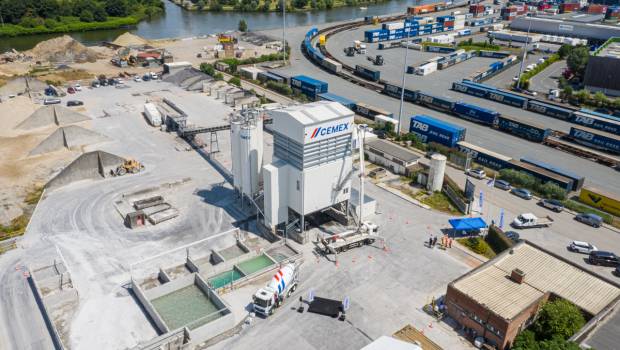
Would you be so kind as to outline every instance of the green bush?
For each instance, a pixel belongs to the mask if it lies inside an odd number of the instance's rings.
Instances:
[[[529,81],[532,77],[536,75],[545,69],[550,65],[560,60],[560,56],[557,54],[552,54],[549,58],[542,63],[537,65],[535,68],[528,72],[523,73],[520,80],[520,87],[525,89],[529,89]]]
[[[513,185],[526,188],[545,198],[549,198],[563,200],[566,198],[567,192],[558,185],[551,182],[543,183],[532,175],[529,174],[523,171],[519,171],[512,169],[502,169],[499,173],[499,178],[509,182]]]
[[[213,77],[215,80],[220,81],[224,79],[223,74],[221,72],[217,72]]]
[[[284,83],[280,83],[273,81],[269,81],[265,84],[267,88],[285,96],[289,96],[293,95],[293,91],[291,87]]]
[[[536,339],[547,340],[559,337],[562,339],[568,339],[585,325],[585,319],[579,308],[569,301],[563,299],[559,299],[554,301],[545,303],[539,313],[538,318],[532,326],[532,329],[536,336]]]
[[[488,243],[484,241],[481,237],[468,237],[462,238],[457,239],[458,242],[466,247],[476,253],[484,256],[488,258],[492,258],[496,255],[491,248]]]
[[[214,67],[212,64],[206,63],[201,63],[200,66],[200,70],[206,74],[212,77],[214,77],[216,72]]]
[[[235,85],[239,87],[241,86],[241,82],[240,78],[237,77],[233,77],[227,82],[233,85]]]
[[[490,246],[496,254],[498,254],[508,249],[514,245],[514,242],[506,236],[502,230],[498,227],[494,225],[491,225],[485,238],[486,241]]]

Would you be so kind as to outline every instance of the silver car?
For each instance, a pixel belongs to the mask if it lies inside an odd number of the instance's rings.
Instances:
[[[598,248],[591,244],[587,242],[581,241],[573,241],[569,244],[568,249],[571,251],[580,253],[589,254],[593,251],[597,251],[599,249]]]
[[[479,179],[483,179],[486,177],[486,173],[483,169],[479,168],[475,169],[468,169],[466,170],[466,174],[475,178]]]

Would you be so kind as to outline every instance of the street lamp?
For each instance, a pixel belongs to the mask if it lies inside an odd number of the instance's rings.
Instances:
[[[529,41],[529,36],[531,28],[532,23],[531,16],[530,16],[527,34],[526,37],[526,41],[523,53],[522,60],[520,66],[519,73],[516,85],[516,89],[518,90],[520,89],[521,79],[523,68],[525,62],[527,49]]]
[[[407,31],[407,23],[408,17],[404,20],[405,25],[404,28],[407,32],[407,35],[405,43],[405,51],[402,75],[401,94],[400,99],[399,114],[398,118],[397,135],[399,135],[402,133],[400,131],[402,123],[402,118],[404,103],[404,95],[406,78],[407,64],[408,55],[409,49],[409,42],[411,27]]]

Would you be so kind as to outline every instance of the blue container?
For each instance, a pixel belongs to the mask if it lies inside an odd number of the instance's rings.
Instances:
[[[571,127],[569,135],[572,138],[576,141],[586,145],[616,154],[620,154],[620,137],[612,134],[584,127]]]
[[[276,75],[269,72],[259,72],[257,75],[258,80],[264,82],[269,81],[273,81],[279,83],[285,83],[285,79],[282,77]]]
[[[346,98],[332,93],[327,92],[327,93],[318,94],[319,100],[325,100],[335,102],[337,102],[350,109],[354,109],[356,104],[356,102],[352,100]]]
[[[611,133],[616,135],[620,135],[620,121],[614,120],[616,119],[620,120],[620,119],[610,116],[610,117],[615,119],[610,119],[601,117],[591,114],[587,114],[581,111],[573,112],[572,122],[576,124],[582,125],[590,128],[599,130]]]
[[[541,102],[531,99],[528,103],[527,109],[534,112],[542,114],[559,119],[568,120],[572,119],[573,115],[573,111],[568,109],[553,105]]]
[[[581,189],[585,181],[585,177],[569,171],[557,167],[550,164],[527,157],[525,157],[520,159],[520,161],[526,163],[534,165],[544,169],[551,172],[567,178],[573,180],[573,186],[571,190],[576,191]]]
[[[326,82],[320,81],[304,75],[299,75],[297,76],[291,77],[290,82],[291,88],[299,91],[305,95],[312,100],[317,100],[320,93],[326,93],[328,89],[328,85]]]
[[[495,111],[477,106],[461,102],[456,102],[454,105],[453,112],[465,119],[466,119],[483,124],[490,125],[494,125],[499,113]]]
[[[448,111],[448,112],[452,111],[454,106],[454,102],[446,98],[438,97],[424,93],[418,91],[416,95],[416,102],[419,104],[425,105],[432,108],[444,111]]]
[[[413,133],[419,136],[423,142],[435,142],[447,146],[451,148],[456,146],[456,143],[465,139],[466,132],[465,128],[424,115],[417,115],[410,118],[410,133]]]
[[[493,91],[489,91],[487,95],[488,100],[493,100],[505,104],[521,108],[527,107],[528,99],[517,95],[506,92],[497,90]]]
[[[402,91],[401,87],[393,84],[385,83],[382,92],[385,94],[392,97],[400,99]],[[407,89],[405,89],[403,99],[410,102],[415,102],[417,97],[417,93],[418,92]]]
[[[467,84],[459,82],[453,82],[452,87],[453,90],[475,96],[480,97],[486,97],[487,95],[490,91],[486,89],[479,87],[475,86],[471,86]]]
[[[354,73],[359,76],[367,80],[374,81],[378,81],[380,78],[380,71],[361,65],[356,65]]]
[[[478,87],[489,91],[493,91],[497,89],[493,86],[484,84],[478,83],[468,80],[465,79],[461,82],[464,84],[470,86]]]
[[[457,144],[457,148],[462,152],[467,154],[477,163],[492,169],[499,170],[509,167],[511,158],[494,152],[490,151],[478,146],[472,145],[468,143],[460,140]]]
[[[496,126],[498,129],[517,136],[539,143],[543,142],[546,138],[551,133],[551,129],[528,124],[505,116],[500,115],[497,119],[497,123]]]
[[[614,120],[618,122],[620,122],[620,117],[613,115],[601,113],[587,109],[583,108],[579,110],[582,113],[591,115],[596,116],[601,118]]]

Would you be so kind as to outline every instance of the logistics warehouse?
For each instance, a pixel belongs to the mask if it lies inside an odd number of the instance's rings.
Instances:
[[[311,135],[310,139],[314,139],[318,136],[323,136],[328,135],[339,132],[348,130],[350,124],[346,123],[342,123],[337,125],[326,127],[316,127]]]

